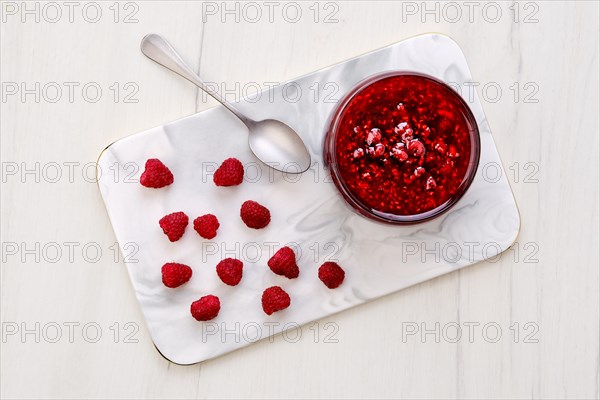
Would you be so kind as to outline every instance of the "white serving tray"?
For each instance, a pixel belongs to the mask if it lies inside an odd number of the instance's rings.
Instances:
[[[314,164],[313,168],[301,176],[284,175],[262,165],[248,149],[246,128],[221,106],[117,141],[105,149],[98,161],[100,189],[152,339],[164,357],[177,364],[193,364],[221,355],[267,337],[441,275],[476,263],[510,247],[519,233],[520,217],[479,99],[464,96],[478,123],[481,139],[481,157],[477,175],[467,193],[449,212],[429,222],[410,226],[395,226],[374,222],[355,213],[343,199],[327,175],[322,156],[322,150],[326,124],[339,99],[359,82],[382,71],[405,70],[420,72],[461,87],[472,79],[465,57],[457,44],[445,35],[428,34],[409,39],[307,75],[239,103],[239,107],[255,119],[270,117],[283,120],[299,133],[309,148]],[[287,243],[300,250],[300,278],[292,280],[274,275],[265,264],[274,250]],[[137,181],[147,158],[160,158],[176,176],[173,185],[157,190],[142,187]],[[227,188],[217,187],[212,183],[212,171],[227,157],[238,157],[246,166],[246,181],[240,186]],[[259,230],[248,229],[239,219],[239,206],[249,198],[270,207],[273,219],[267,228]],[[191,219],[183,239],[175,243],[169,242],[157,224],[161,216],[176,211],[185,211]],[[291,295],[293,305],[268,317],[261,309],[261,291],[272,285],[280,285]],[[193,268],[194,274],[189,282],[177,289],[166,288],[161,281],[161,265],[171,261],[185,263]],[[198,322],[190,316],[190,303],[207,294],[220,296],[222,307],[217,319],[209,322]],[[244,277],[237,287],[228,287],[215,274],[216,263],[227,256],[244,260]],[[322,261],[334,259],[346,270],[346,281],[337,289],[329,290],[318,280],[317,270]],[[213,241],[202,240],[192,228],[193,218],[209,212],[217,215],[222,225]],[[486,178],[482,172],[490,166],[501,169],[501,178]],[[113,173],[116,165],[120,174]]]

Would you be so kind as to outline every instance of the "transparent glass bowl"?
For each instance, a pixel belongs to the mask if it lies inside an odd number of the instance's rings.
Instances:
[[[373,220],[393,224],[413,224],[430,220],[441,215],[450,209],[465,193],[474,179],[480,158],[480,140],[478,127],[473,115],[467,104],[457,92],[440,80],[424,74],[408,71],[394,71],[376,75],[366,79],[353,88],[340,102],[330,118],[324,142],[324,159],[330,171],[334,183],[344,198],[352,207],[355,211]],[[470,150],[468,163],[456,190],[444,201],[434,207],[422,212],[398,214],[377,209],[367,205],[345,180],[337,158],[336,145],[340,131],[340,125],[351,103],[353,108],[363,98],[369,99],[368,95],[361,95],[365,89],[384,80],[393,81],[388,78],[409,78],[415,81],[421,80],[428,87],[434,87],[445,100],[452,103],[458,110],[459,117],[468,130],[467,134],[470,145]],[[401,202],[402,198],[394,198],[389,201]],[[369,188],[369,190],[380,190],[380,186]],[[455,178],[455,184],[459,181]],[[347,125],[344,129],[348,129]]]

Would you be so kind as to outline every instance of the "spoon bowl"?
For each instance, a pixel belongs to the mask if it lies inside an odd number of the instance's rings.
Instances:
[[[311,158],[303,142],[293,129],[281,121],[271,119],[267,119],[253,124],[250,131],[251,133],[248,138],[249,145],[254,154],[266,164],[275,169],[287,173],[302,173],[309,169],[311,164]]]
[[[247,126],[249,133],[248,141],[251,149],[258,159],[271,168],[287,173],[303,173],[311,167],[311,157],[303,141],[293,129],[286,124],[278,120],[270,119],[255,121],[241,112],[218,93],[206,85],[198,76],[185,62],[170,44],[162,36],[155,34],[148,34],[142,40],[140,46],[142,53],[152,60],[178,74],[193,83],[223,105]]]

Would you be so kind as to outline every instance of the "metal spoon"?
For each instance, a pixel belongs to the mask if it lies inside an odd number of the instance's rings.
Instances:
[[[249,133],[249,145],[254,154],[265,164],[277,170],[289,173],[302,173],[310,167],[311,161],[310,155],[302,140],[295,131],[283,122],[272,119],[256,121],[243,114],[219,94],[208,87],[182,59],[172,46],[162,37],[156,34],[148,34],[142,39],[141,50],[147,57],[187,79],[206,92],[230,111],[248,127]]]

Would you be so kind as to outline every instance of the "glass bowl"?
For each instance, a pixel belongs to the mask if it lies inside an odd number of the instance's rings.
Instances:
[[[409,71],[394,71],[375,75],[361,82],[343,98],[330,118],[324,144],[324,155],[334,183],[344,198],[357,212],[371,219],[393,224],[413,224],[429,220],[445,213],[463,196],[474,179],[480,156],[480,140],[478,126],[466,102],[450,86],[431,76]]]

